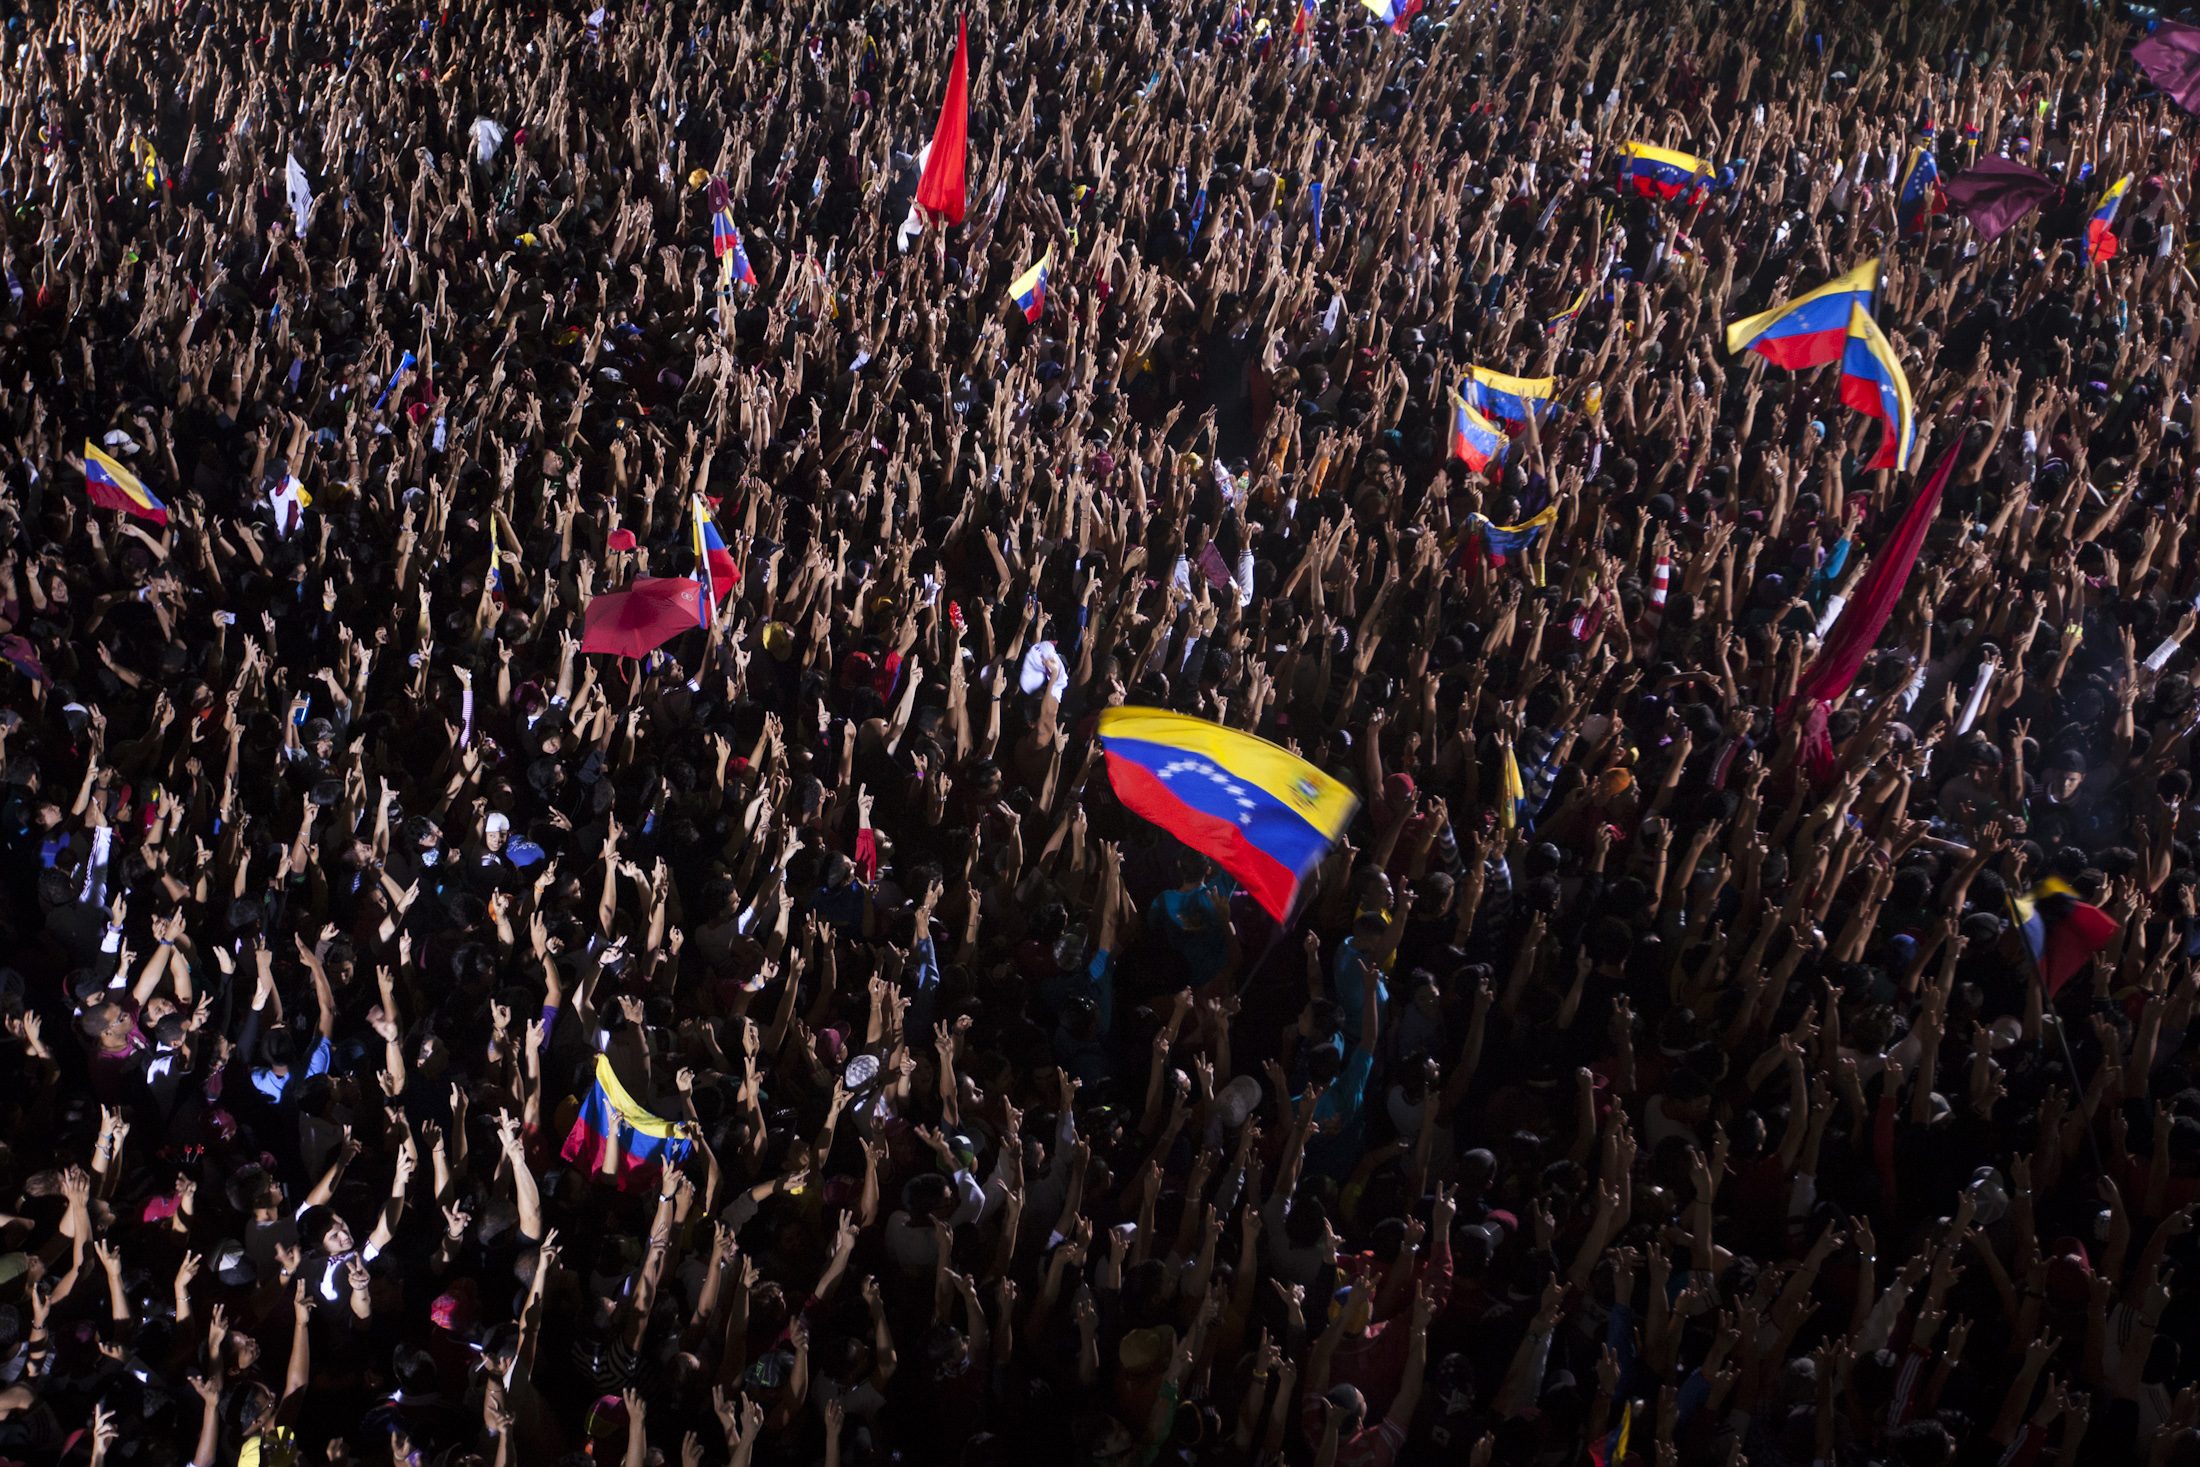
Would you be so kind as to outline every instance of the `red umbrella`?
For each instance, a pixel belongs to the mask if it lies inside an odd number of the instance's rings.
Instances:
[[[679,633],[701,626],[699,582],[689,578],[639,578],[624,589],[595,595],[585,607],[582,650],[640,659]]]

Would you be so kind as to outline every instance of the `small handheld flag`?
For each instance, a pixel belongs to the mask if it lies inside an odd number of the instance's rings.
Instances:
[[[691,497],[691,541],[703,594],[699,602],[699,623],[707,628],[714,609],[732,590],[739,580],[738,565],[728,549],[701,493]]]
[[[169,179],[167,172],[151,142],[144,135],[140,134],[133,139],[132,147],[133,155],[141,171],[143,186],[149,192],[158,194],[168,185]]]
[[[1502,458],[1510,442],[1501,428],[1478,410],[1463,396],[1455,392],[1451,395],[1452,420],[1448,441],[1448,457],[1465,463],[1473,472],[1482,472],[1493,462]]]
[[[1589,1454],[1594,1467],[1623,1467],[1628,1455],[1631,1434],[1632,1400],[1624,1405],[1620,1423],[1598,1442],[1590,1445]]]
[[[1513,744],[1509,737],[1503,737],[1500,746],[1500,780],[1501,788],[1498,811],[1501,826],[1508,830],[1516,828],[1521,808],[1525,802],[1525,789]]]
[[[1566,309],[1546,320],[1544,327],[1546,334],[1577,318],[1586,306],[1591,293],[1591,287],[1584,286]]]
[[[1777,366],[1796,371],[1840,360],[1845,349],[1852,306],[1862,304],[1868,313],[1875,301],[1879,262],[1875,257],[1801,296],[1730,324],[1725,331],[1728,352],[1755,351]]]
[[[1292,33],[1297,51],[1304,52],[1312,45],[1312,30],[1319,12],[1319,0],[1300,0],[1294,19]]]
[[[1629,141],[1622,146],[1619,180],[1621,186],[1641,196],[1669,200],[1683,197],[1692,201],[1707,188],[1718,171],[1710,161],[1686,153],[1637,141]]]
[[[1208,203],[1208,192],[1206,184],[1202,183],[1195,192],[1190,206],[1187,248],[1195,247],[1204,221]]]
[[[622,1086],[607,1055],[597,1055],[593,1083],[581,1100],[576,1120],[561,1149],[562,1158],[589,1172],[611,1174],[618,1191],[637,1191],[655,1184],[663,1168],[681,1166],[693,1149],[687,1125],[654,1116]]]
[[[732,218],[730,192],[722,179],[713,178],[710,185],[710,201],[712,205],[712,251],[720,266],[722,283],[728,287],[737,282],[753,288],[757,282],[740,233]]]
[[[1901,181],[1897,199],[1898,233],[1908,235],[1921,231],[1930,215],[1940,211],[1937,162],[1929,147],[1915,147]]]
[[[1540,423],[1555,409],[1556,378],[1520,378],[1475,365],[1463,387],[1464,395],[1483,414],[1510,424],[1524,424],[1532,414]]]
[[[1137,706],[1105,710],[1098,721],[1112,790],[1128,809],[1218,862],[1272,918],[1285,921],[1304,881],[1344,832],[1360,803],[1355,792],[1314,766],[1266,740],[1185,715]]]
[[[1904,469],[1910,465],[1915,439],[1914,408],[1910,388],[1891,344],[1860,303],[1853,303],[1847,340],[1842,360],[1841,396],[1843,403],[1881,422],[1884,429],[1878,451],[1866,467]]]
[[[165,525],[168,519],[168,508],[128,469],[87,439],[84,451],[84,468],[87,494],[93,504]]]
[[[1317,180],[1309,183],[1311,229],[1314,243],[1318,250],[1322,243],[1324,192],[1324,185]]]
[[[1393,31],[1402,33],[1407,30],[1413,16],[1423,8],[1423,0],[1361,0],[1362,5],[1377,18],[1387,24]]]
[[[1039,260],[1011,283],[1008,291],[1027,321],[1034,323],[1040,320],[1044,310],[1052,248],[1050,244]]]
[[[2078,899],[2073,888],[2059,878],[2049,876],[2021,897],[2011,894],[2009,901],[2016,929],[2040,977],[2048,999],[2052,1001],[2071,977],[2118,933],[2118,922],[2105,910]]]
[[[2086,226],[2085,257],[2088,264],[2102,263],[2114,257],[2120,244],[2112,228],[2119,209],[2132,181],[2132,175],[2126,174],[2120,177],[2105,190],[2096,203]]]
[[[1501,566],[1516,558],[1525,560],[1543,535],[1556,520],[1557,508],[1553,503],[1526,519],[1511,525],[1499,525],[1477,514],[1474,519],[1474,526],[1492,563]]]

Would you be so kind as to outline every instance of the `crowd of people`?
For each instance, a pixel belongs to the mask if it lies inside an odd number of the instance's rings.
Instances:
[[[969,17],[968,215],[904,231],[957,37],[940,6],[0,0],[0,1019],[0,1460],[44,1464],[1009,1464],[1248,1467],[2200,1464],[2194,1209],[2200,1202],[2197,429],[2192,124],[2129,61],[2147,16],[2116,7],[1502,0],[1489,5],[1008,0]],[[1359,791],[1362,807],[1279,923],[1213,861],[1122,806],[1094,722],[1120,704],[1178,710],[1274,741]],[[1907,472],[1869,468],[1880,427],[1842,404],[1837,376],[1725,353],[1721,327],[1878,255],[1878,318],[1915,389],[1920,451]],[[1931,463],[1955,465],[1900,603],[1854,683],[1813,727],[1788,697]],[[698,498],[730,553],[700,624],[640,657],[582,651],[588,603],[643,578],[694,576]],[[2061,196],[1993,241],[1951,211],[1900,227],[1895,182],[1920,146],[1948,172],[2000,155],[2040,168]],[[1450,394],[1472,366],[1557,381],[1556,408],[1478,471],[1449,454]],[[2018,927],[2043,877],[2114,918],[2115,936],[2050,995]],[[1664,200],[1617,186],[1630,140],[1710,158],[1714,185]],[[2133,174],[2111,258],[2083,246],[2100,181]],[[95,505],[96,452],[142,482],[164,514]],[[717,181],[756,279],[722,276],[712,253]],[[1046,258],[1041,299],[1007,289]]]

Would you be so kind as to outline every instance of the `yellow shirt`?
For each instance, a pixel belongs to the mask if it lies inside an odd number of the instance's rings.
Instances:
[[[238,1467],[296,1467],[299,1457],[294,1433],[287,1428],[275,1427],[245,1443],[238,1458]]]

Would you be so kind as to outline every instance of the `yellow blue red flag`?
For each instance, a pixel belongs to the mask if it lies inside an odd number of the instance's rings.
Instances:
[[[1449,457],[1466,463],[1474,471],[1481,472],[1492,462],[1501,458],[1509,444],[1503,429],[1455,391],[1451,396],[1452,420],[1448,442]]]
[[[1577,318],[1586,306],[1591,295],[1591,287],[1584,286],[1567,307],[1559,313],[1547,319],[1543,325],[1546,333],[1556,330],[1560,326]]]
[[[702,625],[707,626],[716,607],[731,591],[739,580],[738,566],[722,537],[702,495],[691,494],[691,546],[697,562],[697,575],[704,593],[699,599],[699,617]]]
[[[1543,535],[1556,522],[1557,508],[1554,504],[1515,524],[1499,525],[1479,515],[1474,516],[1472,528],[1486,554],[1494,565],[1502,566],[1515,559],[1530,561],[1531,572],[1535,567],[1529,556]]]
[[[1930,147],[1914,147],[1898,189],[1897,200],[1898,231],[1905,236],[1923,230],[1927,218],[1940,210],[1937,161]]]
[[[168,519],[168,508],[128,469],[87,439],[84,451],[84,470],[88,497],[96,505],[165,525]]]
[[[1010,284],[1009,292],[1027,321],[1035,323],[1043,316],[1052,250],[1050,244],[1038,261]]]
[[[1708,188],[1717,171],[1711,162],[1690,154],[1638,141],[1629,141],[1621,148],[1620,185],[1642,196],[1669,200],[1684,197],[1692,200]]]
[[[2132,175],[2126,173],[2109,186],[2099,198],[2088,220],[2084,254],[2088,264],[2105,262],[2116,254],[2119,242],[2112,229],[2119,209],[2132,181]]]
[[[693,1148],[688,1124],[666,1120],[651,1113],[623,1087],[606,1055],[596,1056],[594,1083],[582,1098],[576,1118],[560,1152],[565,1160],[589,1172],[611,1170],[620,1191],[637,1190],[654,1185],[662,1169],[683,1164]],[[612,1168],[605,1168],[607,1151],[617,1158]]]
[[[1476,366],[1471,368],[1468,380],[1463,386],[1463,395],[1483,415],[1512,424],[1525,423],[1532,413],[1540,423],[1555,409],[1556,378],[1547,377],[1535,379],[1521,378]]]
[[[1359,797],[1347,786],[1270,741],[1196,718],[1152,708],[1118,707],[1102,712],[1098,725],[1112,788],[1125,807],[1215,861],[1239,880],[1249,895],[1278,922],[1285,921],[1305,879],[1345,831],[1359,805]]]
[[[1861,304],[1853,304],[1842,364],[1840,395],[1845,404],[1881,422],[1884,428],[1879,448],[1867,468],[1904,470],[1911,464],[1915,438],[1914,407],[1910,388],[1891,344]]]
[[[1755,351],[1776,365],[1794,371],[1839,361],[1846,347],[1852,305],[1862,304],[1868,314],[1876,300],[1879,260],[1875,257],[1803,295],[1733,323],[1725,329],[1728,352]]]
[[[1389,25],[1392,30],[1403,33],[1407,29],[1413,16],[1423,8],[1423,0],[1362,0],[1362,4],[1378,19]]]

